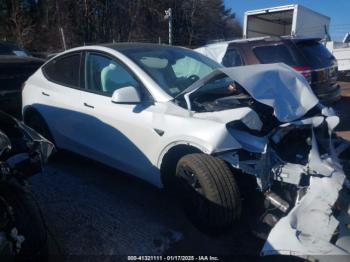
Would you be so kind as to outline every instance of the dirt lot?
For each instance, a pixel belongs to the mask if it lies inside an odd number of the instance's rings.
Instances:
[[[219,237],[209,237],[201,233],[189,223],[178,204],[163,192],[138,180],[128,177],[113,170],[80,157],[65,153],[61,153],[52,161],[43,174],[32,179],[33,188],[42,208],[51,237],[52,254],[89,255],[138,255],[181,254],[216,255],[245,254],[258,255],[262,242],[250,234],[247,229],[241,228]]]
[[[209,255],[257,255],[263,243],[243,227],[235,229],[221,237],[210,237],[201,233],[189,223],[178,204],[163,192],[149,185],[86,159],[64,152],[60,152],[47,167],[44,173],[32,178],[33,189],[41,206],[50,234],[50,250],[53,255],[84,255],[84,261],[89,260],[102,261],[97,255],[125,255],[118,258],[126,259],[126,255],[188,254]],[[342,86],[344,91],[344,98],[335,104],[335,108],[343,119],[338,131],[342,135],[350,140],[350,82],[343,82]],[[58,257],[52,256],[53,261]]]

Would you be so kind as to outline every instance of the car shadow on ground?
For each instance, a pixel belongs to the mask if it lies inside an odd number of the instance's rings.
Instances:
[[[64,151],[57,154],[46,168],[44,173],[32,178],[33,189],[42,208],[45,219],[55,243],[52,244],[52,255],[126,255],[157,255],[161,254],[180,255],[196,254],[201,255],[244,255],[257,256],[262,246],[262,241],[253,236],[245,226],[237,227],[222,235],[214,236],[209,236],[199,231],[189,222],[177,200],[160,190],[138,179],[85,158]],[[59,249],[55,248],[58,242]]]

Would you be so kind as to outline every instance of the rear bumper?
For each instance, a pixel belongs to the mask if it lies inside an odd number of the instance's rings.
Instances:
[[[341,99],[341,90],[340,86],[336,83],[335,84],[327,86],[312,86],[312,88],[314,92],[321,102],[321,103],[326,104],[331,104]]]

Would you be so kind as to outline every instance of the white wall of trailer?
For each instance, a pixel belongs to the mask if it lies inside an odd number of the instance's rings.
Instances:
[[[248,17],[248,21],[247,38],[250,38],[264,36],[268,35],[273,36],[278,36],[289,35],[291,31],[291,26],[286,26],[268,21],[260,20],[253,16],[249,16],[251,17]]]
[[[329,31],[330,19],[329,17],[316,12],[300,5],[295,5],[294,14],[293,24],[292,35],[299,37],[324,38]]]
[[[329,41],[331,42],[327,42],[326,46],[328,49],[334,56],[337,60],[338,64],[338,70],[341,71],[350,71],[350,45],[349,43],[345,43],[337,42]]]
[[[271,36],[289,36],[313,38],[324,38],[329,29],[330,19],[329,17],[316,12],[301,5],[288,5],[249,11],[245,12],[243,37],[247,38],[270,35]],[[272,16],[275,16],[275,21],[278,17],[278,22],[268,21],[269,19],[273,19]],[[281,22],[285,22],[284,26]]]

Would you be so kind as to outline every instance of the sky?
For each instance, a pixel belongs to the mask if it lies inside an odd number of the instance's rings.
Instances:
[[[330,30],[330,34],[333,40],[338,41],[342,41],[346,32],[350,32],[350,0],[293,0],[288,1],[284,0],[224,0],[227,8],[231,8],[234,13],[236,13],[237,18],[243,26],[244,12],[250,10],[276,6],[292,4],[299,4],[325,15],[331,17]]]

